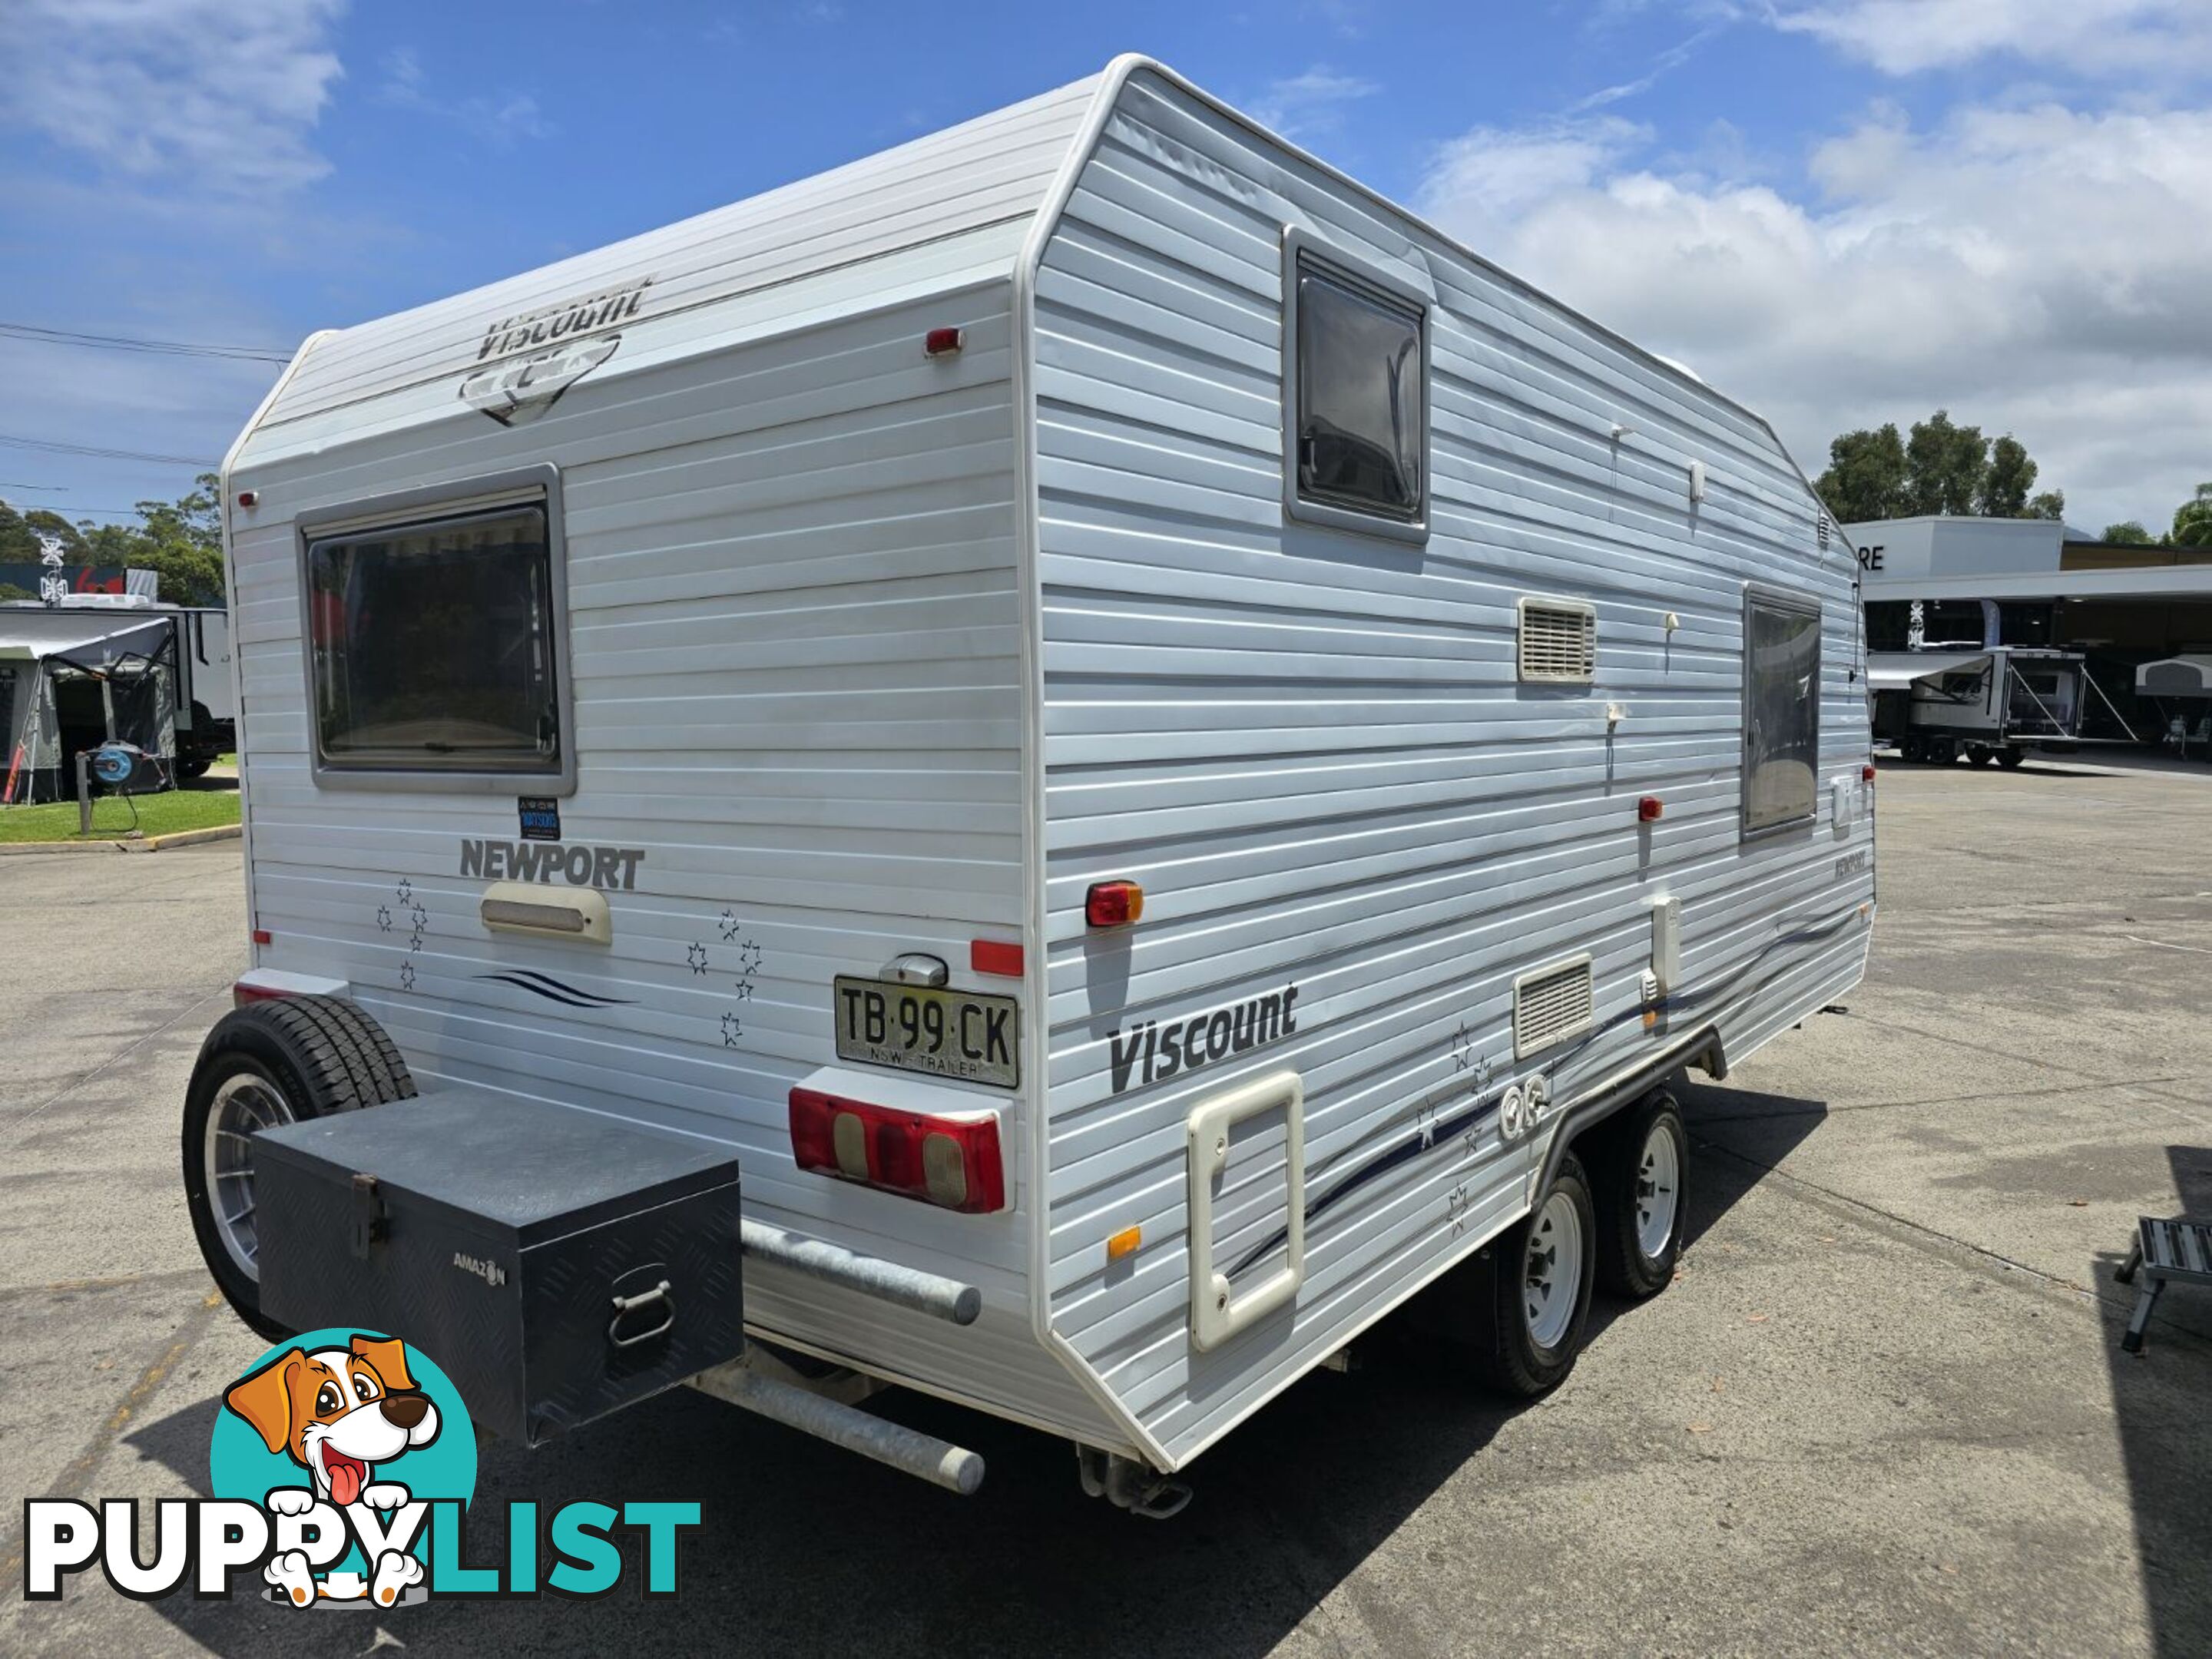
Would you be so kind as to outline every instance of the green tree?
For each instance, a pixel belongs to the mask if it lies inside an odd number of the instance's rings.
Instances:
[[[2199,483],[2191,499],[2178,508],[2173,517],[2172,540],[2174,544],[2184,546],[2212,546],[2212,483]]]
[[[1941,408],[1901,438],[1894,423],[1841,434],[1831,442],[1829,467],[1815,483],[1822,498],[1844,522],[1923,515],[2060,519],[2065,497],[2057,489],[2032,494],[2039,470],[2022,443],[2008,433],[1990,441],[1978,427],[1959,425]]]
[[[2030,493],[2039,469],[2021,444],[2008,433],[1994,441],[1978,492],[1977,510],[1984,517],[2015,518],[2029,516]]]
[[[1894,422],[1840,434],[1831,442],[1829,467],[1815,483],[1819,495],[1841,523],[1857,523],[1902,515],[1906,465],[1904,442]]]
[[[1975,515],[1989,467],[1989,444],[1978,427],[1961,427],[1952,422],[1946,410],[1939,410],[1927,420],[1914,423],[1906,443],[1907,472],[1905,492],[1905,515]]]
[[[22,514],[0,504],[0,561],[28,562],[40,558],[41,533],[59,537],[70,562],[148,569],[156,574],[158,598],[167,603],[204,605],[223,604],[225,592],[218,476],[210,473],[198,476],[195,489],[173,502],[147,500],[137,502],[138,524],[71,524],[58,514],[40,508]]]
[[[2135,520],[2127,520],[2106,526],[2100,539],[2109,544],[2131,545],[2154,545],[2155,539],[2142,524]]]

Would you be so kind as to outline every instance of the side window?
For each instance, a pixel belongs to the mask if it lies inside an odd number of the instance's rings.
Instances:
[[[1746,591],[1744,639],[1743,830],[1748,834],[1810,820],[1815,812],[1821,660],[1820,614],[1817,600],[1753,587]]]
[[[520,784],[574,776],[566,717],[565,606],[545,501],[423,518],[338,534],[307,533],[303,567],[316,769],[326,782],[343,774],[416,775],[409,781],[430,787],[487,787],[505,777]]]
[[[1419,303],[1294,246],[1287,271],[1291,297],[1286,325],[1285,395],[1289,479],[1286,501],[1292,515],[1399,535],[1425,528],[1428,502],[1426,308]]]

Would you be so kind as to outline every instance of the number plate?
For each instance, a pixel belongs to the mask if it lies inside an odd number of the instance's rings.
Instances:
[[[838,1059],[1013,1088],[1018,1085],[1018,1007],[1015,999],[840,975],[832,980],[836,1052]]]

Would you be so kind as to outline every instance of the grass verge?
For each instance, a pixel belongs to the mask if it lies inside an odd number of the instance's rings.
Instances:
[[[126,838],[134,824],[147,839],[182,831],[238,823],[240,817],[240,797],[234,787],[189,788],[135,797],[99,796],[93,800],[93,834],[88,837],[78,835],[79,817],[77,805],[72,801],[0,808],[0,842],[110,841]]]

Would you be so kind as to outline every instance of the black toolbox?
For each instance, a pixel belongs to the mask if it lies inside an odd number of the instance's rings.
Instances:
[[[738,1357],[743,1349],[738,1167],[732,1148],[550,1103],[453,1087],[412,1099],[283,1126],[256,1136],[254,1152],[262,1311],[295,1332],[336,1327],[379,1331],[416,1346],[454,1381],[478,1425],[532,1445]]]

